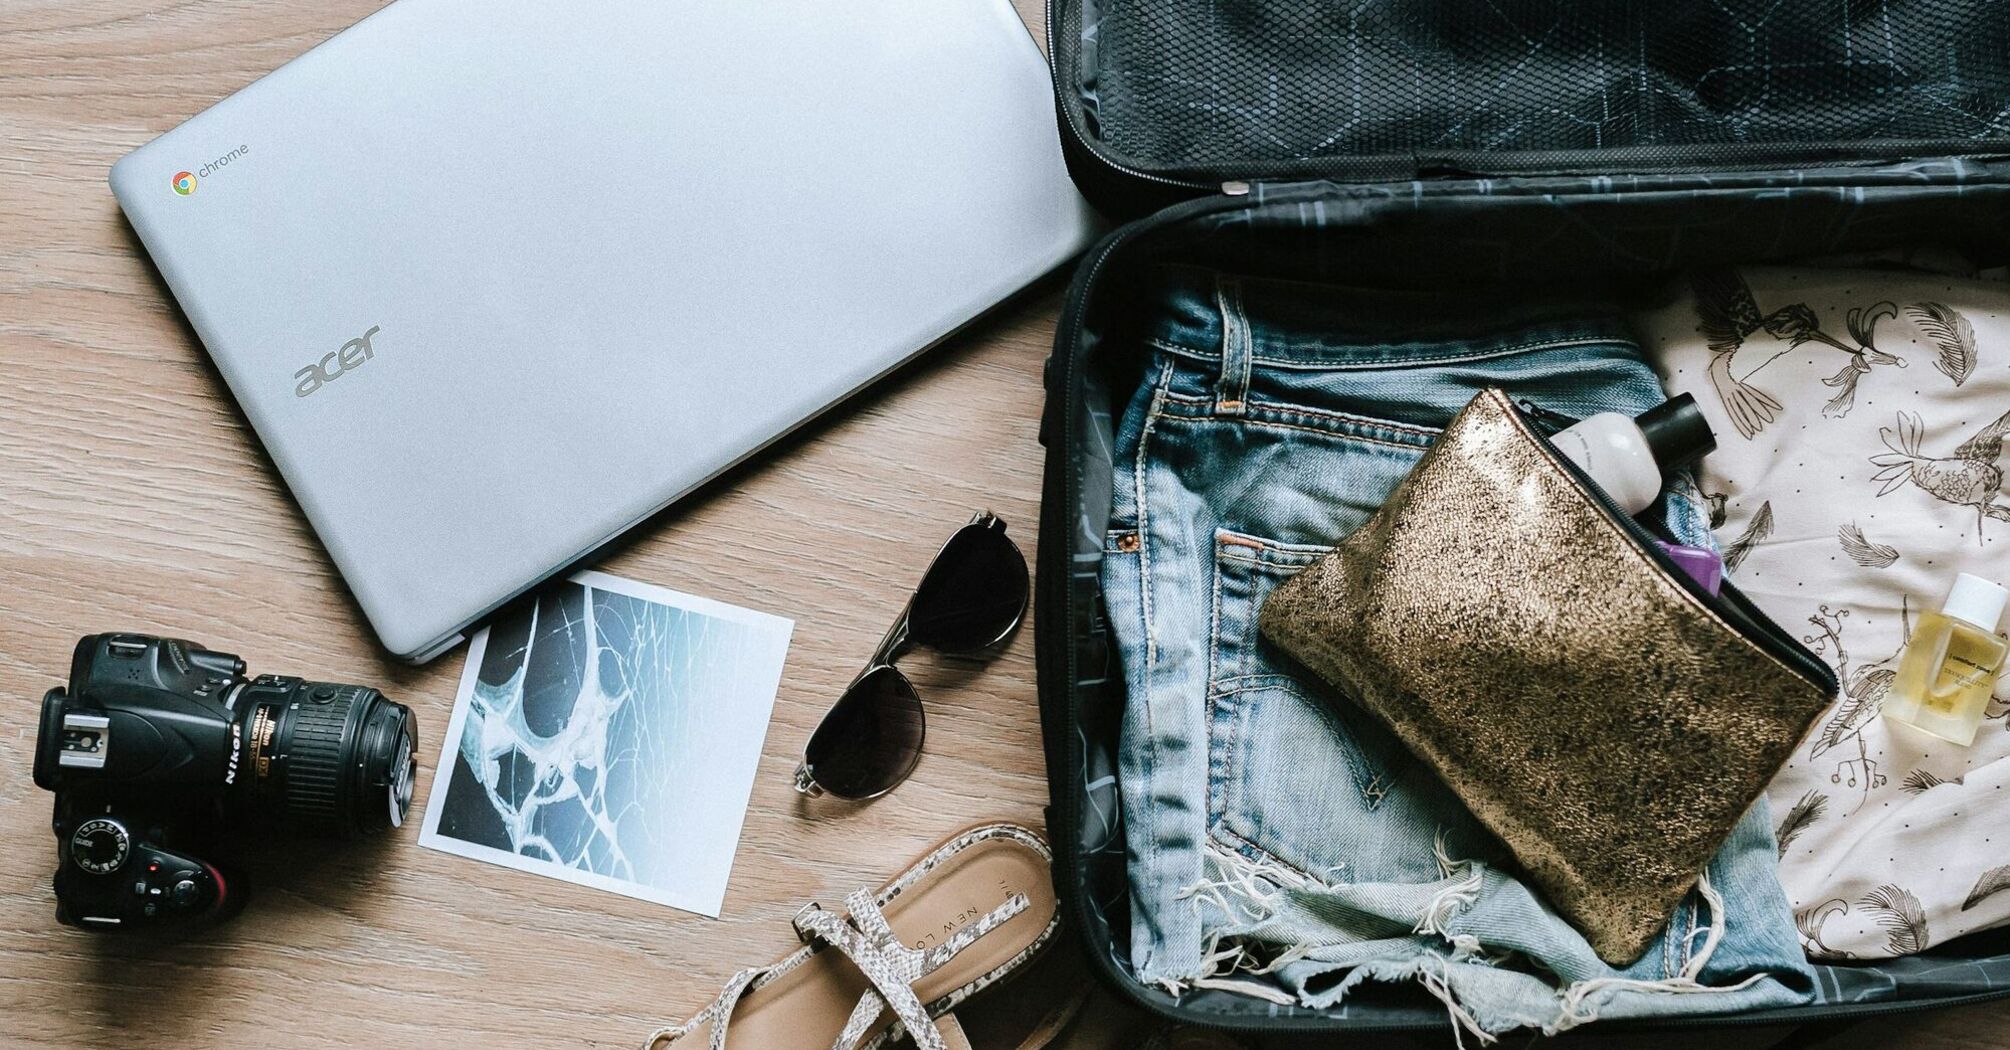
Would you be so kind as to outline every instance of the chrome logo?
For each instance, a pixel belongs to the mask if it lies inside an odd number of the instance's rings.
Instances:
[[[183,196],[188,196],[195,192],[197,185],[197,177],[193,172],[181,171],[175,175],[172,181],[173,188],[176,193]]]

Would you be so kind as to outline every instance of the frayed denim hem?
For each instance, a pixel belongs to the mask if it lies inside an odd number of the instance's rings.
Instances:
[[[1185,978],[1162,976],[1151,982],[1175,995],[1202,989],[1232,992],[1287,1006],[1326,1010],[1340,1005],[1354,988],[1370,980],[1394,983],[1412,980],[1444,1005],[1460,1046],[1468,1034],[1480,1045],[1490,1044],[1503,1032],[1527,1026],[1552,1036],[1597,1019],[1619,997],[1737,993],[1768,977],[1761,971],[1720,987],[1703,983],[1702,974],[1724,937],[1729,921],[1723,898],[1704,873],[1696,887],[1706,916],[1685,937],[1686,959],[1676,975],[1652,979],[1610,974],[1563,983],[1516,967],[1518,952],[1489,949],[1479,936],[1455,929],[1455,921],[1481,901],[1487,867],[1481,860],[1452,858],[1444,831],[1435,836],[1434,851],[1443,880],[1422,901],[1409,937],[1344,942],[1284,941],[1277,938],[1292,896],[1344,895],[1350,887],[1317,879],[1278,863],[1252,859],[1212,843],[1206,848],[1210,876],[1182,890],[1180,896],[1220,918],[1202,946],[1200,970]],[[1508,971],[1525,979],[1531,987],[1500,1002],[1499,987],[1473,989],[1472,967]],[[1343,974],[1336,984],[1323,979]]]

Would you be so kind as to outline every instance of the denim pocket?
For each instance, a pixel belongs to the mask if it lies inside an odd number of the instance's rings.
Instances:
[[[1214,579],[1208,684],[1209,827],[1217,842],[1253,858],[1260,855],[1326,881],[1346,876],[1330,869],[1337,842],[1363,836],[1362,822],[1389,796],[1402,751],[1368,715],[1310,679],[1258,635],[1257,614],[1270,590],[1330,550],[1323,546],[1284,543],[1219,529],[1214,536]]]

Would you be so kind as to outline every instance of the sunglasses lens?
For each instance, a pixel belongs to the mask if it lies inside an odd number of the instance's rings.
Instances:
[[[891,667],[877,667],[852,685],[827,714],[808,743],[804,756],[814,779],[828,792],[843,798],[859,799],[881,794],[907,777],[918,760],[924,738],[924,724],[920,700],[905,676]]]
[[[1029,592],[1029,576],[1024,556],[1006,535],[1002,524],[971,524],[951,538],[925,576],[914,597],[910,614],[910,637],[918,644],[953,653],[979,651],[1003,639],[1024,614]]]

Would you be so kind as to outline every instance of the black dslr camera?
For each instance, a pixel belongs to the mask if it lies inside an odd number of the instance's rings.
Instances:
[[[55,792],[54,828],[60,862],[54,879],[58,921],[90,930],[121,931],[221,919],[242,906],[242,880],[204,857],[226,835],[284,827],[326,835],[351,836],[396,828],[409,810],[416,766],[414,721],[410,710],[370,688],[266,675],[247,680],[243,660],[177,640],[108,633],[81,638],[73,654],[68,685],[44,696],[33,776],[38,787]]]

